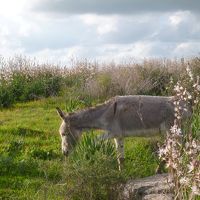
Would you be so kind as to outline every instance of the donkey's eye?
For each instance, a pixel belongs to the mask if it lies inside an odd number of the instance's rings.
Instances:
[[[61,136],[66,136],[68,134],[64,133],[61,133]]]

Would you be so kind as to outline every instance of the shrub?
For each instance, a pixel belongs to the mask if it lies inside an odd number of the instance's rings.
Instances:
[[[21,102],[37,99],[42,97],[46,97],[58,95],[58,94],[61,89],[62,81],[62,77],[58,70],[57,70],[56,66],[48,66],[42,65],[38,67],[38,64],[26,58],[18,57],[14,58],[4,62],[3,63],[1,59],[0,66],[1,70],[0,77],[0,107],[10,107],[13,103],[23,101]]]
[[[85,135],[80,143],[75,150],[70,156],[63,164],[62,171],[62,179],[56,184],[48,186],[44,185],[41,193],[38,193],[38,198],[45,192],[46,197],[52,199],[92,199],[116,199],[121,194],[123,186],[122,184],[124,181],[123,175],[118,170],[118,168],[115,153],[115,149],[113,145],[110,141],[105,141],[99,140],[93,135],[91,136]]]
[[[192,88],[189,88],[190,93],[184,85],[185,81],[181,84],[180,80],[175,86],[174,89],[176,98],[174,102],[175,108],[175,119],[174,124],[171,128],[168,134],[164,144],[162,148],[160,148],[160,158],[165,161],[166,161],[166,165],[169,170],[171,181],[172,179],[172,187],[174,195],[174,199],[191,199],[189,200],[196,199],[200,194],[200,183],[199,179],[200,175],[200,145],[199,138],[200,136],[198,130],[200,129],[200,125],[196,123],[199,122],[199,98],[200,92],[199,77],[195,78],[189,68],[187,68],[189,79],[188,84],[192,83]],[[186,106],[192,104],[193,116],[188,121],[187,126],[184,126],[185,130],[183,129],[182,124],[183,113],[189,110],[188,106],[184,107],[180,107],[181,102],[184,102]]]
[[[172,91],[168,86],[171,80],[177,81],[180,74],[182,79],[186,78],[183,70],[186,65],[187,61],[181,60],[151,59],[147,60],[147,59],[140,63],[127,63],[117,64],[113,62],[106,64],[99,64],[95,62],[89,62],[85,60],[73,62],[71,66],[60,67],[49,64],[39,64],[35,61],[22,57],[15,57],[9,60],[0,59],[0,66],[1,70],[0,75],[0,107],[10,107],[14,102],[22,102],[52,96],[63,95],[66,99],[75,98],[86,101],[91,106],[91,99],[98,99],[103,100],[116,95],[144,94],[149,95],[171,95]],[[196,74],[200,74],[199,68],[200,64],[199,58],[193,58],[188,60],[190,63],[192,69]]]
[[[71,157],[75,162],[79,162],[79,160],[86,160],[92,162],[96,162],[94,161],[98,159],[95,157],[99,155],[98,154],[102,155],[107,156],[110,158],[116,157],[115,148],[115,147],[111,141],[109,140],[103,140],[99,139],[93,135],[85,134],[82,139],[80,143],[77,146]],[[115,158],[113,165],[117,164]]]
[[[8,85],[4,83],[1,83],[0,81],[0,108],[3,108],[10,107],[14,102],[13,94],[10,92],[10,89]]]

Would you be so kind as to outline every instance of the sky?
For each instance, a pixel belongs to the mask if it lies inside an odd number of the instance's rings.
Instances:
[[[104,61],[121,61],[129,59],[133,59],[137,60],[147,58],[173,58],[199,56],[200,52],[200,0],[81,0],[77,1],[73,0],[0,0],[0,55],[4,57],[11,57],[15,55],[22,55],[35,58],[42,61],[46,61],[56,63],[63,63],[68,62],[71,58]]]

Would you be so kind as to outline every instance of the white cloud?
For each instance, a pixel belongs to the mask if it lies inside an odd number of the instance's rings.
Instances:
[[[0,0],[0,16],[10,17],[14,17],[18,15],[19,15],[24,12],[25,4],[26,4],[26,0]]]
[[[196,56],[194,55],[200,54],[200,42],[187,42],[178,44],[177,45],[173,52],[176,55],[185,57],[186,56],[191,55]]]
[[[21,53],[30,56],[36,57],[41,60],[46,60],[54,62],[60,61],[65,62],[71,57],[76,57],[102,60],[118,60],[130,57],[138,58],[151,57],[169,57],[197,55],[200,51],[199,45],[200,43],[200,15],[191,11],[182,11],[178,10],[171,12],[139,12],[132,14],[123,14],[123,12],[102,14],[92,13],[72,14],[70,15],[65,13],[56,11],[56,15],[40,11],[29,10],[35,4],[44,4],[37,0],[32,0],[28,1],[22,0],[10,0],[6,1],[0,0],[0,54],[8,56]],[[16,6],[16,11],[12,12],[12,8],[8,5]],[[50,6],[48,0],[45,0],[47,7]],[[60,1],[53,0],[54,3]],[[117,1],[117,5],[121,3]],[[18,1],[19,5],[16,5]]]
[[[134,44],[125,45],[121,44],[117,45],[109,45],[107,44],[99,46],[87,46],[87,48],[84,46],[77,46],[61,49],[44,49],[28,55],[32,57],[32,58],[36,58],[40,61],[43,62],[47,62],[57,64],[69,64],[71,60],[71,59],[75,58],[80,59],[88,59],[92,61],[105,62],[110,62],[114,60],[114,61],[118,62],[132,58],[139,60],[149,56],[149,52],[151,48],[151,44],[149,43],[142,42],[138,42]]]
[[[169,19],[171,24],[175,26],[177,26],[179,23],[180,25],[180,23],[182,20],[181,16],[180,16],[176,14],[169,17]]]
[[[102,16],[94,14],[87,14],[83,15],[80,15],[80,20],[81,18],[82,22],[89,26],[92,26],[96,27],[96,30],[99,35],[101,35],[106,34],[111,32],[115,32],[117,31],[117,27],[118,17],[116,16]]]

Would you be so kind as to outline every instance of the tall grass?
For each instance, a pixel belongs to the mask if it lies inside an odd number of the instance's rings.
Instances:
[[[90,105],[93,99],[100,99],[102,100],[112,96],[119,95],[139,94],[156,95],[166,95],[171,94],[172,90],[168,86],[172,77],[176,82],[180,75],[184,77],[184,69],[188,61],[193,70],[196,74],[200,74],[200,58],[193,58],[187,61],[181,60],[153,59],[145,60],[141,63],[134,63],[134,62],[119,64],[114,63],[104,64],[88,62],[87,60],[81,61],[73,62],[71,66],[59,66],[48,64],[40,64],[36,61],[25,57],[21,56],[7,59],[1,57],[0,62],[0,107],[8,107],[17,102],[22,102],[53,96],[64,95],[69,98],[74,96]]]
[[[61,179],[55,184],[49,184],[45,183],[40,189],[35,198],[42,199],[46,196],[46,199],[62,199],[73,200],[75,199],[82,200],[86,199],[91,200],[123,199],[123,191],[126,180],[135,177],[145,176],[153,174],[156,167],[156,159],[152,152],[155,142],[145,141],[145,140],[140,143],[128,141],[127,148],[130,144],[132,149],[126,149],[125,169],[119,172],[118,167],[116,150],[112,141],[108,140],[107,141],[98,139],[99,138],[90,132],[85,134],[70,156],[63,162],[63,166],[61,169]]]
[[[189,80],[187,80],[184,69],[186,66],[187,62],[183,60],[146,60],[142,63],[130,63],[118,64],[114,63],[106,64],[90,63],[86,61],[74,62],[72,66],[67,66],[61,67],[48,64],[38,64],[37,61],[22,57],[16,57],[8,60],[0,58],[0,108],[8,107],[17,102],[22,102],[52,96],[62,96],[58,98],[50,98],[28,103],[16,104],[14,109],[4,110],[0,114],[0,186],[0,196],[6,198],[39,199],[116,199],[123,188],[121,184],[128,178],[133,178],[153,175],[158,163],[158,159],[156,155],[156,142],[146,138],[134,138],[126,139],[125,152],[125,170],[121,173],[119,173],[115,154],[115,150],[111,142],[98,141],[93,137],[86,135],[70,158],[65,160],[60,153],[59,135],[57,133],[57,128],[59,121],[55,113],[55,108],[59,102],[63,106],[68,113],[91,105],[115,95],[138,94],[163,95],[170,95],[173,89],[172,85],[179,79],[183,80],[186,86],[190,86]],[[198,57],[188,60],[195,76],[200,74],[200,61]],[[196,113],[192,121],[192,125],[193,133],[199,133],[199,113]]]
[[[115,149],[111,141],[98,141],[93,137],[91,132],[85,134],[76,150],[77,156],[72,156],[65,160],[61,152],[60,145],[60,137],[58,131],[60,120],[56,113],[55,108],[58,104],[63,108],[66,103],[67,111],[71,112],[86,106],[85,101],[77,98],[73,102],[73,98],[69,101],[63,102],[63,97],[53,97],[36,101],[16,104],[14,108],[0,110],[0,196],[4,199],[67,199],[84,199],[84,197],[90,199],[110,199],[112,194],[113,200],[120,193],[123,188],[120,184],[128,178],[145,177],[153,174],[157,165],[157,161],[154,148],[155,144],[150,138],[127,138],[125,142],[125,170],[119,174],[117,160],[115,154]]]

